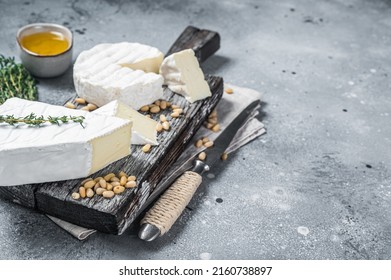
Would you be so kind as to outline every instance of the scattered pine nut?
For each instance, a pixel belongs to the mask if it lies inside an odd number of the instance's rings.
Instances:
[[[83,185],[90,181],[94,181],[93,180],[92,178],[88,178],[84,179],[81,183],[81,185]]]
[[[125,187],[121,186],[118,186],[114,187],[113,191],[115,194],[119,194],[125,191]]]
[[[107,183],[105,179],[101,179],[99,182],[100,186],[105,189],[106,189],[107,185]]]
[[[232,88],[228,88],[224,90],[226,91],[225,92],[228,94],[232,94],[234,92]]]
[[[160,102],[160,107],[163,111],[164,110],[167,108],[167,101],[163,100]]]
[[[113,185],[112,186],[109,182],[106,187],[106,190],[110,191],[114,188]]]
[[[203,144],[204,144],[210,141],[208,137],[204,137],[203,139],[202,137]]]
[[[198,156],[198,159],[202,161],[204,161],[206,158],[206,153],[205,152],[201,152]]]
[[[145,153],[148,153],[149,152],[151,148],[151,144],[147,144],[142,147],[142,151]]]
[[[165,115],[161,114],[159,117],[160,121],[163,122],[167,121],[167,119]]]
[[[209,120],[208,118],[208,123],[213,124],[217,124],[218,123],[217,118],[210,118]]]
[[[94,182],[96,181],[91,180],[87,182],[83,185],[85,189],[90,189],[94,187],[96,183]]]
[[[129,176],[127,180],[130,181],[136,181],[136,177],[134,176]]]
[[[172,104],[171,107],[173,109],[177,109],[182,108],[178,105]]]
[[[98,195],[102,195],[104,191],[105,193],[106,189],[102,188],[99,188],[96,190],[96,194]]]
[[[97,182],[94,187],[93,190],[96,192],[98,188],[102,188],[101,187],[99,182]]]
[[[121,186],[125,185],[127,181],[127,177],[126,176],[122,176],[120,180],[120,184]]]
[[[170,114],[172,118],[176,118],[180,116],[180,113],[178,112],[174,112]]]
[[[118,177],[121,178],[123,176],[129,177],[128,176],[125,172],[121,171],[118,173]]]
[[[112,177],[110,180],[110,182],[118,182],[121,180],[117,177]]]
[[[172,106],[171,102],[167,101],[166,100],[166,105],[167,107],[171,107]]]
[[[149,106],[147,105],[143,106],[140,108],[141,113],[142,112],[146,112],[149,111]]]
[[[132,188],[136,187],[137,183],[134,181],[129,181],[125,184],[125,188]]]
[[[173,109],[173,112],[178,112],[180,115],[183,111],[183,109],[181,108],[180,108]]]
[[[89,198],[93,197],[95,193],[91,188],[89,189],[87,189],[86,196]]]
[[[86,106],[89,108],[89,111],[93,111],[97,109],[97,106],[94,104],[90,103]]]
[[[156,113],[160,112],[160,107],[158,106],[153,106],[152,109],[151,107],[149,111],[152,113]]]
[[[165,121],[167,122],[163,122],[162,125],[163,129],[167,131],[170,129],[170,125],[169,122]]]
[[[114,173],[110,173],[105,176],[104,177],[105,182],[106,181],[110,181],[111,179],[111,178],[115,177],[115,174]]]
[[[112,191],[106,191],[108,190],[105,191],[102,193],[103,197],[107,198],[111,198],[116,194]]]
[[[81,198],[85,198],[86,196],[86,189],[82,186],[80,187],[79,188],[79,193]]]
[[[77,106],[70,102],[67,102],[64,106],[67,108],[71,109],[75,109],[76,107]]]
[[[203,145],[203,143],[202,139],[198,139],[200,140],[196,141],[195,145],[198,149],[199,148]]]
[[[228,155],[228,154],[224,152],[221,156],[221,160],[225,161],[226,159],[227,161]]]
[[[150,116],[152,115],[148,114],[146,115],[145,116],[145,117],[150,118],[152,117]]]
[[[71,195],[73,199],[77,200],[80,199],[80,194],[76,192],[73,192],[75,193],[71,193],[73,194]]]
[[[122,185],[119,183],[121,182],[111,182],[111,185],[114,187]]]
[[[220,126],[221,125],[217,124],[213,126],[212,129],[213,132],[218,132],[220,130]]]
[[[90,111],[90,108],[87,106],[85,106],[81,108],[81,110],[88,111]]]
[[[86,100],[83,98],[76,98],[75,101],[76,103],[81,104],[86,104]]]
[[[211,114],[210,113],[209,118],[217,117],[217,111],[215,110],[213,110]]]
[[[206,126],[209,130],[210,129],[215,125],[211,123],[207,123]]]
[[[102,177],[98,177],[94,179],[95,182],[99,182],[101,179],[105,179]]]
[[[207,148],[212,147],[214,145],[213,141],[209,141],[205,143],[204,142],[204,146]]]
[[[161,132],[163,129],[163,127],[161,123],[158,123],[156,126],[156,130],[159,132]]]

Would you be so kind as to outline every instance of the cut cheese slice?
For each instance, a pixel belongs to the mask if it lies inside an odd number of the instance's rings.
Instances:
[[[173,54],[165,58],[162,63],[160,70],[161,75],[164,77],[164,83],[172,91],[182,95],[190,102],[194,102],[211,96],[211,92],[208,84],[205,80],[204,76],[194,52],[192,49],[187,49]]]
[[[74,65],[74,83],[77,94],[91,103],[102,106],[114,100],[119,100],[131,107],[137,110],[143,106],[151,103],[163,97],[163,77],[158,74],[163,58],[163,53],[156,48],[138,43],[133,43],[124,42],[113,44],[100,44],[88,50],[82,52],[78,57]]]
[[[133,122],[124,119],[94,114],[80,110],[72,110],[61,106],[57,106],[15,98],[11,98],[0,106],[0,115],[13,115],[17,117],[23,117],[32,113],[38,116],[84,116],[83,127],[78,123],[70,123],[58,125],[44,124],[40,127],[31,127],[21,124],[14,127],[7,124],[0,124],[0,186],[7,186],[65,180],[85,177],[103,168],[109,164],[130,154],[131,127]]]
[[[154,120],[147,117],[119,101],[113,101],[92,112],[94,113],[109,116],[114,116],[125,119],[133,121],[132,132],[131,144],[134,145],[146,145],[144,144],[158,145],[157,136],[157,132],[156,127],[158,123]]]

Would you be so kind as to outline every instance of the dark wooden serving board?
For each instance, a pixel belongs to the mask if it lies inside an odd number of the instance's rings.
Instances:
[[[141,146],[132,146],[132,151],[130,155],[112,164],[90,177],[96,177],[113,172],[123,171],[130,175],[135,175],[138,179],[138,186],[134,189],[127,189],[123,194],[114,196],[111,200],[96,195],[91,198],[76,200],[72,199],[71,194],[79,189],[81,179],[49,183],[7,187],[0,187],[0,196],[24,206],[30,207],[75,224],[113,234],[121,234],[134,220],[139,209],[147,199],[165,173],[184,150],[189,141],[219,101],[223,92],[223,81],[222,77],[206,76],[211,89],[212,97],[190,104],[182,96],[175,94],[166,88],[164,92],[165,99],[182,107],[184,112],[182,117],[170,120],[171,129],[167,132],[160,133],[158,137],[159,146],[153,147],[150,153],[141,152]],[[167,55],[188,48],[193,48],[199,61],[203,61],[218,50],[220,43],[219,33],[188,26],[168,51]],[[171,110],[164,110],[162,114],[169,115]],[[159,113],[153,117],[158,118]]]

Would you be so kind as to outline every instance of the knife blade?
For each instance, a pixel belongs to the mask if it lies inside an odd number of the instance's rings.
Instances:
[[[202,181],[202,174],[208,171],[220,160],[222,155],[228,147],[239,129],[247,120],[251,115],[255,108],[259,105],[260,101],[256,100],[248,105],[223,131],[214,142],[214,145],[207,150],[207,158],[203,161],[195,160],[191,170],[185,169],[183,174],[173,183],[146,214],[140,223],[141,227],[139,233],[139,238],[146,241],[152,241],[164,234],[169,230],[181,214],[190,201]]]

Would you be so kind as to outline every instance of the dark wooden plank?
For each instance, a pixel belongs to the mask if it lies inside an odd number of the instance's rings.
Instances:
[[[26,207],[31,208],[35,208],[35,192],[37,187],[38,186],[34,184],[30,184],[28,185],[18,186],[0,187],[0,198],[5,199]]]
[[[179,156],[191,138],[217,104],[223,94],[223,78],[210,76],[207,80],[211,87],[212,97],[190,104],[182,97],[165,88],[165,96],[167,100],[184,108],[183,117],[170,120],[171,127],[170,131],[159,134],[159,146],[154,147],[150,153],[143,153],[140,146],[132,146],[132,154],[110,165],[92,176],[97,177],[113,172],[117,173],[122,170],[128,174],[137,176],[139,183],[138,188],[133,190],[127,190],[122,194],[109,199],[96,195],[92,198],[77,200],[72,199],[71,194],[79,189],[81,180],[73,180],[42,184],[37,188],[36,196],[37,208],[41,211],[78,225],[99,230],[105,232],[116,234],[123,232],[134,219],[134,215],[148,197],[169,167]],[[169,111],[162,111],[163,114],[168,115]],[[159,115],[155,115],[156,120]]]
[[[220,37],[219,33],[213,31],[202,29],[197,28],[192,26],[188,26],[182,33],[170,48],[168,52],[167,51],[167,56],[173,53],[178,52],[185,49],[193,49],[200,63],[204,62],[208,58],[214,54],[220,47]]]

